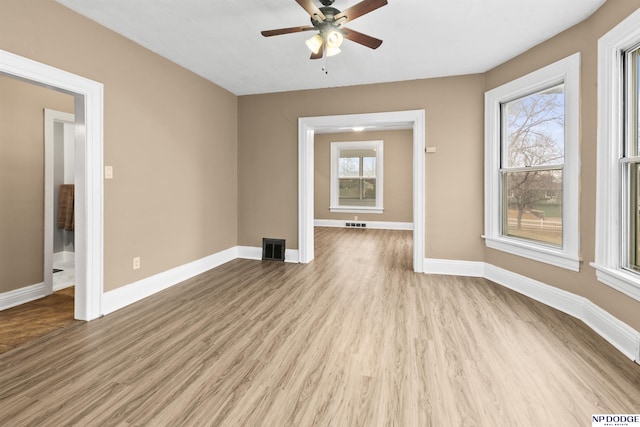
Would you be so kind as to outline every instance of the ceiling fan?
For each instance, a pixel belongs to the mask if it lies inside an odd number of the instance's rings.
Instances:
[[[300,32],[317,30],[319,32],[305,42],[312,52],[311,59],[318,59],[324,56],[332,56],[340,53],[340,45],[345,38],[375,50],[382,44],[382,40],[370,36],[341,26],[342,25],[387,4],[387,0],[364,0],[358,3],[342,12],[331,6],[335,0],[320,0],[323,6],[319,8],[310,0],[295,0],[311,17],[311,25],[269,30],[260,32],[265,37]]]

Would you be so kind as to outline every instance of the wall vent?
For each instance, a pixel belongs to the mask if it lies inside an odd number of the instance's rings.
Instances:
[[[262,258],[263,262],[264,260],[285,261],[285,239],[279,239],[263,238]]]
[[[353,228],[366,228],[366,223],[347,222],[345,224],[346,227]]]

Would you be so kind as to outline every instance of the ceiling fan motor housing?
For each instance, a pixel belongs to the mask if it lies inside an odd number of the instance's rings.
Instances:
[[[322,32],[332,30],[337,30],[339,27],[339,22],[335,20],[335,16],[342,12],[338,9],[331,7],[328,6],[319,8],[322,13],[324,14],[325,18],[324,20],[321,20],[316,16],[311,17],[311,21],[313,26]]]

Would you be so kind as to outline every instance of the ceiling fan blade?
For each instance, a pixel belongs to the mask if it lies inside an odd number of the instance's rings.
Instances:
[[[346,28],[341,28],[341,31],[344,37],[350,40],[370,48],[375,49],[381,45],[383,41],[368,35],[361,33],[357,31]]]
[[[373,11],[379,8],[388,4],[387,0],[364,0],[338,14],[334,17],[336,21],[342,18],[347,18],[339,23],[343,24],[353,20],[363,15]]]
[[[313,0],[295,0],[300,6],[306,10],[309,15],[313,18],[316,14],[322,21],[326,19],[325,15],[322,12],[312,1]]]
[[[265,37],[267,37],[279,35],[307,31],[316,29],[312,26],[300,26],[296,27],[293,27],[262,31],[261,34]]]

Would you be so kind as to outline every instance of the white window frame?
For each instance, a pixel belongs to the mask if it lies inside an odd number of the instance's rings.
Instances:
[[[382,140],[373,140],[367,141],[331,142],[331,158],[330,201],[330,212],[355,213],[369,213],[382,214],[384,211],[383,196],[383,187],[384,183],[383,178],[383,146],[384,144]],[[339,183],[338,170],[339,154],[341,150],[351,150],[354,149],[374,149],[376,152],[376,206],[341,206],[339,202]]]
[[[590,265],[596,269],[597,280],[635,299],[640,301],[640,275],[623,268],[625,263],[624,238],[625,226],[623,222],[624,190],[622,186],[622,168],[624,128],[624,68],[623,53],[640,44],[640,11],[639,9],[602,37],[598,43],[598,131],[597,154],[596,221],[595,261]]]
[[[485,93],[485,233],[484,237],[486,246],[495,249],[574,271],[579,271],[581,261],[579,253],[579,177],[580,169],[579,148],[580,52],[570,56]],[[501,192],[501,105],[505,103],[546,89],[564,83],[565,103],[565,126],[564,145],[565,153],[563,169],[563,246],[559,247],[533,241],[504,236],[501,232],[502,201]]]

